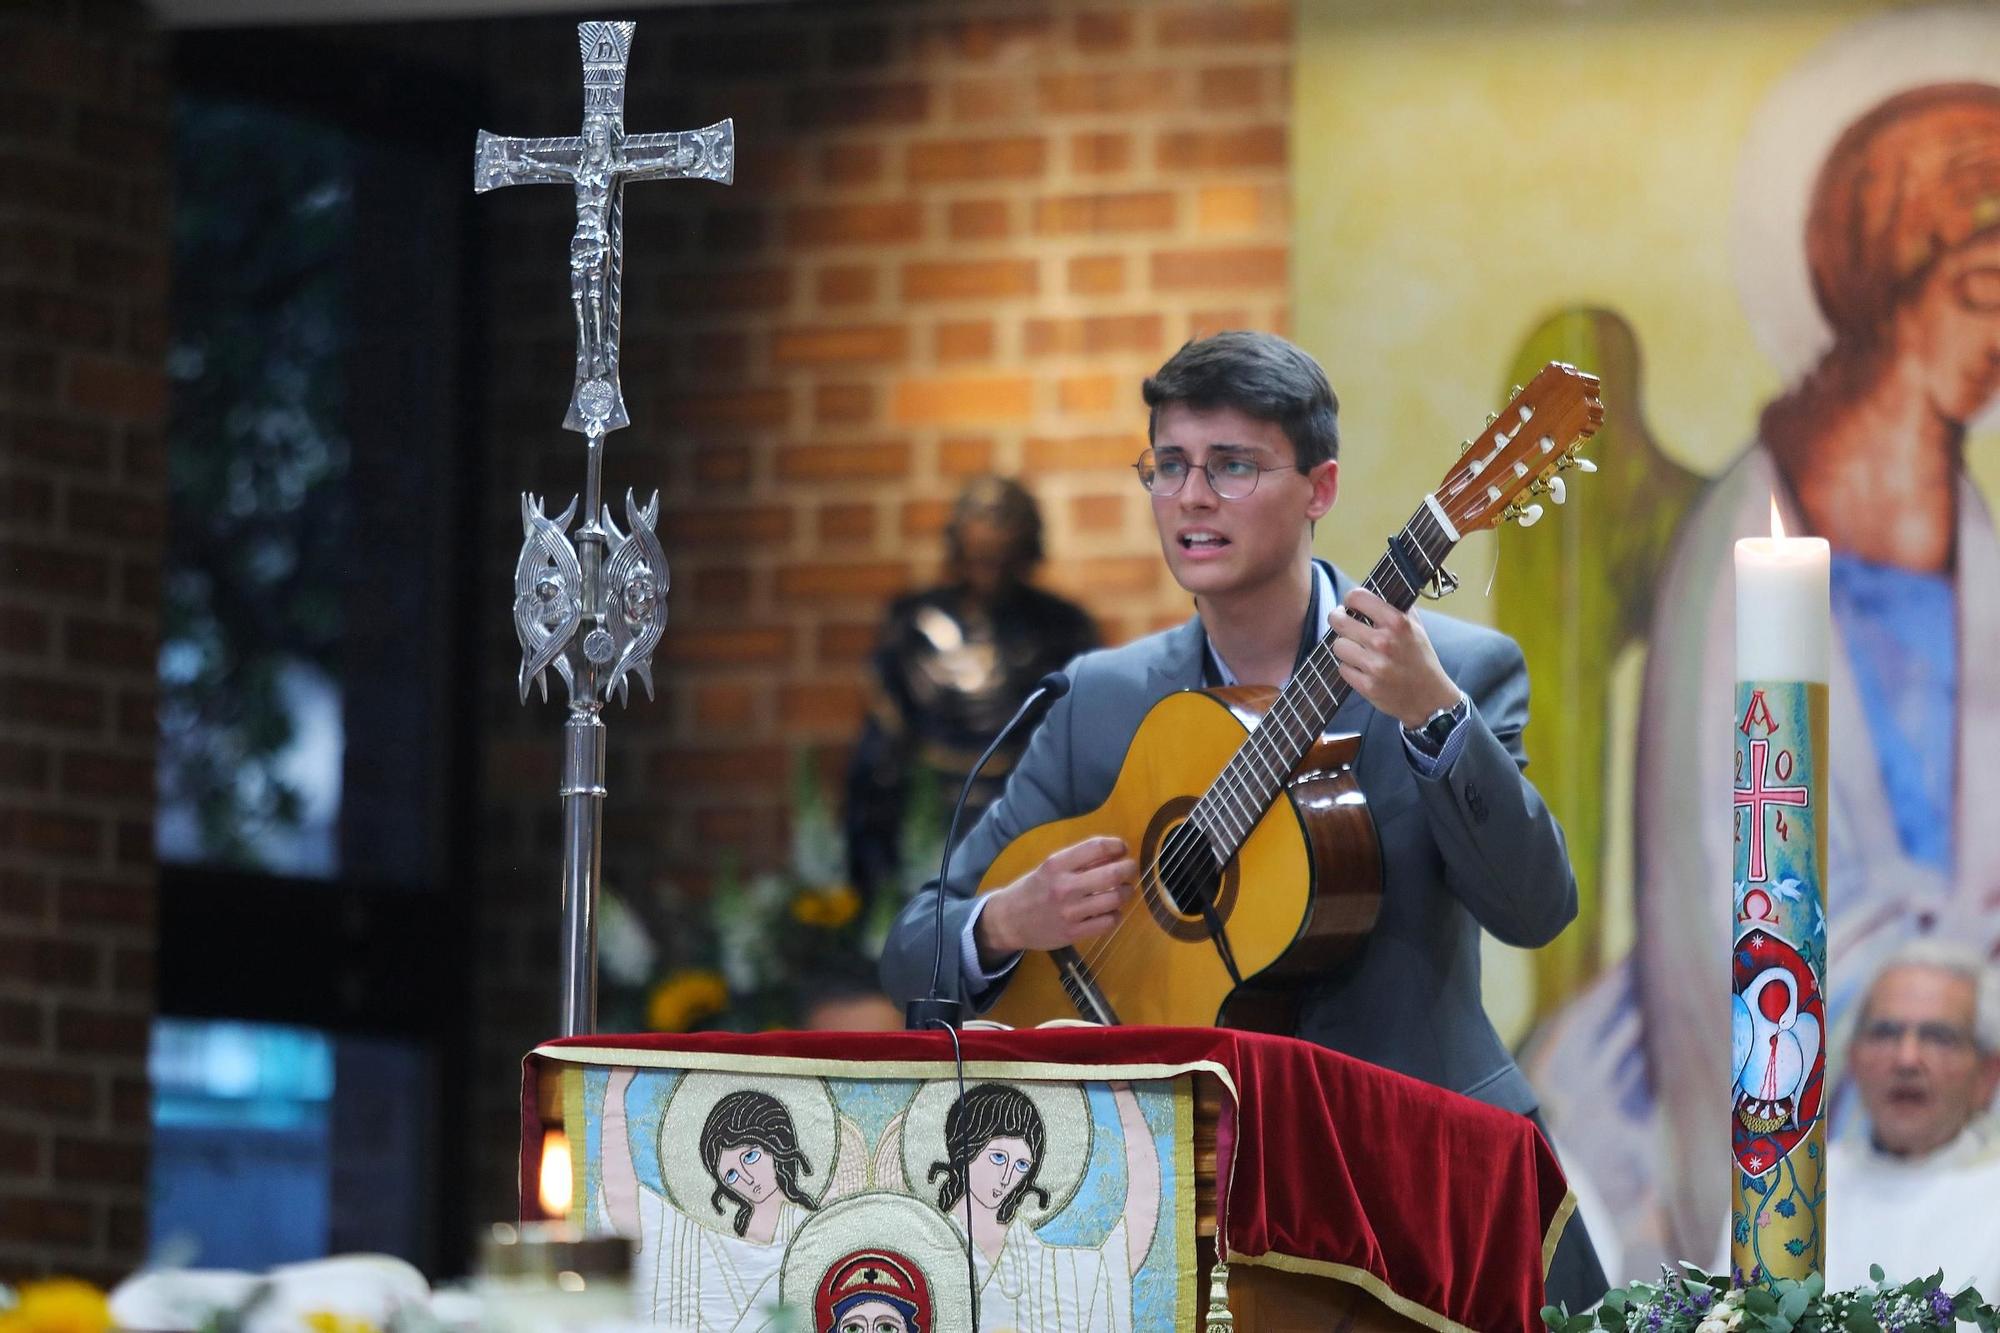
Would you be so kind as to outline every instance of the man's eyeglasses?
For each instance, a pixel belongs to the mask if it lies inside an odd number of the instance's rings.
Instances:
[[[1913,1029],[1921,1049],[1940,1056],[1962,1056],[1975,1050],[1975,1041],[1971,1031],[1939,1020],[1912,1024],[1897,1020],[1882,1018],[1870,1020],[1861,1027],[1857,1037],[1863,1045],[1884,1051],[1900,1047],[1906,1037]]]
[[[1201,464],[1211,489],[1222,499],[1242,499],[1253,493],[1263,473],[1295,470],[1290,464],[1263,468],[1252,457],[1228,453],[1214,453]],[[1186,456],[1176,451],[1160,453],[1148,448],[1133,465],[1142,485],[1155,496],[1170,497],[1180,493],[1193,469]]]

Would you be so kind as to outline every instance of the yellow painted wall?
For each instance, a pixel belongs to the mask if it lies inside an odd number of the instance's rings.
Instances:
[[[1735,220],[1743,147],[1780,81],[1858,21],[1920,6],[1844,0],[1821,3],[1486,3],[1301,0],[1292,145],[1295,208],[1293,328],[1298,341],[1322,360],[1343,400],[1342,500],[1317,537],[1321,552],[1359,574],[1456,458],[1456,447],[1504,398],[1514,354],[1539,320],[1569,306],[1605,306],[1629,321],[1639,341],[1643,419],[1666,457],[1706,477],[1748,443],[1760,410],[1789,377],[1762,349],[1738,289]],[[1570,960],[1559,987],[1618,955],[1630,938],[1629,740],[1639,667],[1630,653],[1613,674],[1608,731],[1615,767],[1604,796],[1590,960]],[[1488,950],[1489,1004],[1507,1036],[1519,1039],[1549,1002],[1548,959],[1538,997],[1529,960],[1496,946]],[[1455,564],[1465,586],[1443,609],[1490,623],[1494,607],[1483,595],[1493,563],[1524,543],[1553,540],[1547,529],[1468,541]],[[2000,494],[2000,450],[1990,436],[1973,439],[1968,466],[1989,495]],[[1537,711],[1554,706],[1558,683],[1537,676]],[[1574,484],[1575,504],[1590,505],[1592,478]]]

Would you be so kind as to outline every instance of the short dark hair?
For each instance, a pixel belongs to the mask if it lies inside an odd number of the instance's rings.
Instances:
[[[1227,331],[1185,343],[1141,388],[1149,413],[1148,438],[1151,443],[1161,407],[1180,402],[1199,409],[1227,407],[1279,425],[1293,444],[1299,471],[1308,472],[1320,463],[1339,458],[1338,400],[1321,366],[1301,348],[1274,334],[1250,331]]]

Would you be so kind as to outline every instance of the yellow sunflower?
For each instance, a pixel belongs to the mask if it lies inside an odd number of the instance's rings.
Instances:
[[[647,1003],[647,1024],[650,1029],[663,1032],[686,1032],[702,1020],[722,1011],[727,1005],[728,996],[726,984],[719,973],[705,969],[684,969],[667,977],[654,988]]]
[[[112,1326],[106,1295],[90,1284],[77,1279],[59,1278],[28,1283],[19,1290],[17,1305],[0,1315],[0,1333],[104,1333]]]
[[[802,891],[792,899],[791,910],[794,919],[803,924],[837,930],[853,920],[860,910],[861,902],[858,893],[849,885],[843,883],[825,888],[810,888]]]

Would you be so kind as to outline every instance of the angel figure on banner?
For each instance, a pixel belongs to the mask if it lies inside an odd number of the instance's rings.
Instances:
[[[605,1208],[611,1227],[640,1241],[633,1279],[640,1306],[653,1320],[706,1333],[762,1329],[777,1307],[777,1276],[792,1242],[815,1211],[863,1184],[858,1129],[839,1115],[824,1081],[814,1078],[755,1077],[703,1072],[685,1074],[669,1094],[658,1123],[657,1154],[660,1189],[634,1171],[625,1093],[634,1077],[630,1070],[615,1073],[607,1089],[605,1125]],[[613,1181],[632,1182],[613,1195]]]
[[[1135,1094],[1127,1083],[1110,1084],[1125,1152],[1125,1195],[1095,1210],[1115,1220],[1097,1244],[1053,1244],[1039,1230],[1075,1201],[1091,1157],[1094,1122],[1084,1089],[1072,1085],[982,1082],[956,1097],[957,1084],[937,1082],[920,1089],[903,1120],[901,1149],[906,1179],[913,1194],[934,1194],[938,1210],[962,1236],[969,1216],[979,1288],[979,1325],[982,1330],[1045,1329],[1087,1333],[1130,1328],[1134,1281],[1154,1241],[1161,1207],[1161,1173],[1157,1150]]]

